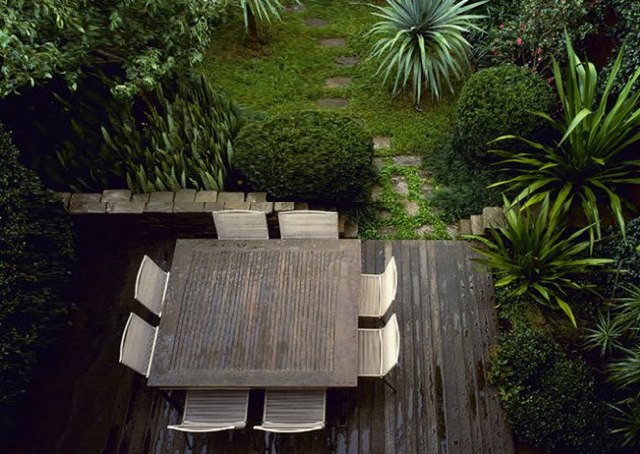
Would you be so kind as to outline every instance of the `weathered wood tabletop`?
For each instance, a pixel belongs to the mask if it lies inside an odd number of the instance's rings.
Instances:
[[[358,342],[357,337],[357,309],[361,269],[359,240],[270,240],[230,241],[192,239],[177,240],[165,303],[147,385],[166,388],[257,387],[345,387],[357,385]]]

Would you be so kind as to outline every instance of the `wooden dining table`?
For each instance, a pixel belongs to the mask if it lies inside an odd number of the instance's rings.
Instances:
[[[357,307],[360,289],[361,257],[360,240],[251,240],[179,239],[176,243],[164,307],[147,385],[165,388],[304,388],[349,387],[357,385],[358,361]]]

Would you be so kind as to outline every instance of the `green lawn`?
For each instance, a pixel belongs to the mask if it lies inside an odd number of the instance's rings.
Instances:
[[[314,101],[324,97],[345,97],[349,99],[348,113],[363,120],[365,126],[372,136],[388,136],[392,138],[392,149],[378,154],[421,154],[435,149],[444,137],[451,131],[453,119],[453,98],[437,102],[424,101],[424,111],[420,113],[415,111],[409,94],[393,98],[389,85],[383,86],[380,76],[374,76],[376,63],[365,59],[374,39],[365,35],[377,18],[371,14],[372,8],[364,4],[356,4],[335,0],[306,2],[304,12],[284,12],[282,22],[275,22],[266,30],[267,43],[261,46],[249,45],[244,31],[241,16],[232,17],[227,24],[214,31],[213,44],[206,55],[203,67],[205,73],[215,86],[225,91],[235,100],[249,109],[260,113],[273,114],[318,108]],[[325,79],[338,76],[354,77],[352,84],[344,88],[328,89],[323,87]],[[343,37],[347,39],[346,47],[328,48],[317,45],[321,38]],[[361,61],[356,67],[343,67],[336,64],[335,58],[341,56],[357,56]],[[305,24],[306,18],[319,18],[329,22],[325,27],[313,28]]]

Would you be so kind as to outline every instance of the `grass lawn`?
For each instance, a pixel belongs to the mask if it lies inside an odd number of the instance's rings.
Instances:
[[[252,111],[269,114],[294,112],[305,109],[317,109],[316,100],[325,97],[347,97],[349,102],[346,112],[363,120],[365,126],[372,136],[387,136],[392,138],[392,149],[378,151],[378,155],[393,154],[419,154],[436,149],[438,145],[453,127],[453,97],[433,103],[427,99],[423,102],[424,112],[415,112],[409,93],[393,98],[389,84],[383,86],[381,76],[375,76],[376,63],[366,59],[374,39],[365,35],[377,18],[371,14],[372,8],[363,3],[358,4],[335,0],[305,1],[303,12],[283,12],[282,22],[275,22],[265,30],[266,42],[263,46],[249,45],[240,15],[231,18],[225,25],[214,31],[213,44],[205,57],[203,69],[213,85],[225,91],[235,100]],[[324,88],[324,80],[338,76],[354,77],[351,84],[341,88]],[[347,41],[346,47],[320,47],[319,39],[345,37]],[[334,60],[341,56],[357,56],[361,61],[354,67],[339,66]],[[318,28],[312,28],[304,22],[310,18],[325,19],[329,24]]]

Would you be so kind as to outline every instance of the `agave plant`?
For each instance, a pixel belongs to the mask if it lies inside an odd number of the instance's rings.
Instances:
[[[524,206],[536,204],[548,195],[563,191],[569,194],[569,202],[580,206],[588,223],[593,226],[589,231],[592,245],[595,238],[601,238],[600,219],[600,204],[607,203],[624,236],[623,200],[616,192],[615,185],[624,183],[639,184],[640,159],[624,159],[623,152],[640,139],[640,91],[632,93],[632,88],[640,74],[640,67],[627,82],[615,101],[610,99],[612,88],[620,70],[623,52],[619,52],[608,78],[601,99],[597,99],[598,76],[594,65],[577,57],[567,34],[566,45],[569,62],[563,74],[557,61],[553,60],[553,73],[563,112],[561,120],[556,120],[544,112],[535,112],[560,134],[558,139],[551,145],[526,139],[518,136],[508,135],[497,138],[493,142],[515,139],[523,143],[529,150],[518,153],[501,150],[492,150],[504,159],[500,162],[506,171],[517,176],[495,183],[492,187],[505,186],[510,190],[519,192],[513,202],[518,203],[528,199]]]
[[[518,209],[504,197],[506,225],[490,231],[490,238],[472,234],[472,238],[482,243],[484,248],[473,248],[483,256],[479,261],[487,265],[499,278],[495,287],[509,286],[511,296],[523,296],[534,302],[550,307],[559,307],[576,327],[575,316],[566,298],[569,290],[587,288],[588,284],[578,284],[574,278],[578,275],[589,272],[592,268],[614,262],[610,259],[587,257],[585,253],[589,246],[589,241],[580,241],[579,238],[588,227],[565,236],[565,228],[562,222],[567,212],[566,191],[562,191],[552,205],[548,194],[544,197],[538,213],[533,213],[530,208]]]
[[[427,87],[435,99],[441,98],[443,83],[453,92],[452,80],[461,78],[469,63],[468,57],[471,46],[464,34],[480,28],[472,22],[483,17],[468,12],[489,0],[468,4],[469,0],[462,0],[458,3],[454,0],[386,0],[388,6],[370,5],[377,10],[373,14],[383,19],[374,25],[370,33],[381,36],[372,49],[371,58],[381,59],[377,72],[378,75],[384,70],[384,81],[395,71],[394,94],[407,86],[410,80],[413,88],[414,100],[419,107],[422,94],[423,85]]]

